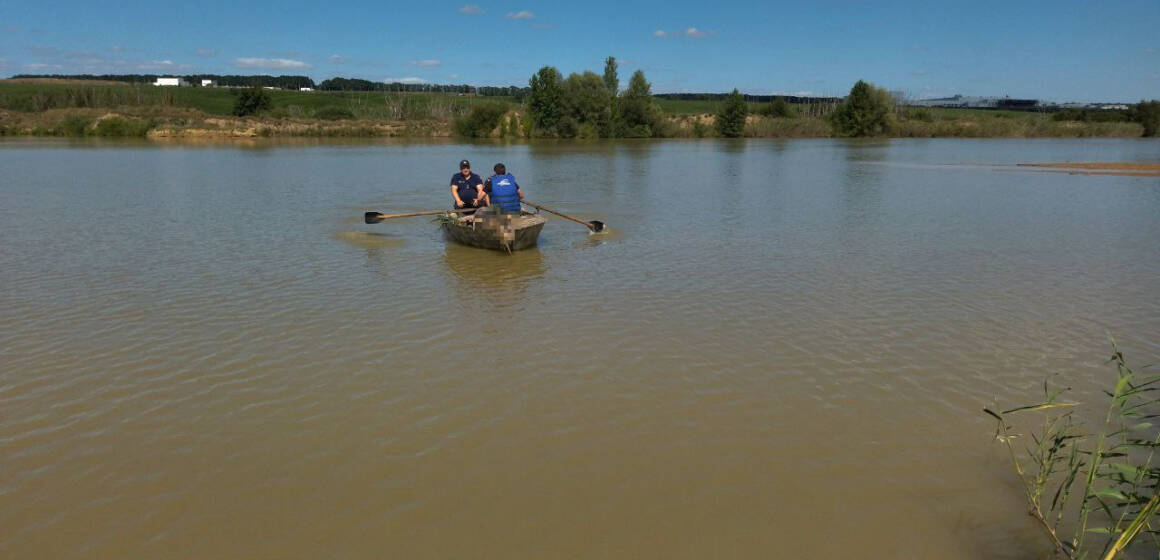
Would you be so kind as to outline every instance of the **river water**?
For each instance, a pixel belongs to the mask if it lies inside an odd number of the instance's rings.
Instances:
[[[1021,558],[1046,554],[1046,542],[1025,512],[1019,487],[982,406],[1034,403],[1047,376],[1073,388],[1074,399],[1093,403],[1109,378],[1107,331],[1136,365],[1160,359],[1160,178],[1057,173],[1016,167],[1017,162],[1160,161],[1160,142],[1140,140],[694,141],[508,144],[275,142],[238,145],[104,143],[24,140],[0,144],[0,558]],[[425,217],[363,225],[362,212],[438,209],[448,204],[447,180],[465,157],[482,173],[502,160],[532,200],[609,226],[602,235],[550,216],[538,248],[510,255],[451,245]]]

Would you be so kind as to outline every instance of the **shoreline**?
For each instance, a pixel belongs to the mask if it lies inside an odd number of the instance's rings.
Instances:
[[[453,118],[386,120],[368,118],[332,120],[298,117],[249,116],[245,117],[213,115],[190,107],[51,108],[39,113],[0,109],[0,137],[91,137],[200,138],[414,138],[468,138],[455,134]],[[1140,137],[1143,129],[1139,123],[1057,121],[1036,118],[1016,119],[980,114],[935,120],[898,120],[888,132],[875,138],[1128,138]],[[835,134],[825,119],[818,117],[779,118],[751,115],[747,118],[743,138],[843,138],[847,136]],[[711,131],[712,115],[705,114],[664,115],[665,133],[657,138],[694,138],[717,137]],[[498,127],[481,138],[524,140],[522,135],[506,134]]]

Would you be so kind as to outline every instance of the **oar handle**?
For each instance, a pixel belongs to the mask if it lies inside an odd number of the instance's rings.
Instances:
[[[596,222],[587,222],[540,205],[526,199],[521,201],[522,203],[550,213],[584,225],[594,231],[600,231],[603,227],[603,223],[599,228],[596,224]]]

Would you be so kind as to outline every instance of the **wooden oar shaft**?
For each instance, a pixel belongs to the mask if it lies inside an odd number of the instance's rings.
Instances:
[[[409,217],[444,214],[445,213],[468,213],[476,211],[478,208],[471,208],[469,209],[434,210],[418,212],[397,214],[389,215],[379,214],[375,216],[375,219],[380,220]]]
[[[537,204],[531,201],[524,199],[522,203],[550,213],[584,225],[590,229],[596,229],[593,224],[548,208]]]

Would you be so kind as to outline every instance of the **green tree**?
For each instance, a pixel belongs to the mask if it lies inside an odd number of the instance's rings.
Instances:
[[[539,134],[550,136],[558,136],[568,128],[566,120],[568,112],[566,93],[564,88],[562,76],[556,68],[549,66],[545,66],[540,69],[529,81],[531,91],[527,101],[532,124]]]
[[[244,116],[256,114],[270,109],[272,104],[271,99],[268,93],[260,87],[256,85],[239,93],[233,109],[234,116]]]
[[[618,93],[619,89],[618,66],[615,58],[611,56],[606,58],[603,76],[603,81],[606,87],[614,97]]]
[[[853,87],[843,104],[830,116],[831,123],[840,134],[850,136],[874,136],[886,133],[893,124],[892,110],[894,105],[892,96],[885,90],[863,81],[859,80]]]
[[[726,98],[724,103],[716,116],[716,126],[718,133],[725,137],[735,138],[741,136],[744,131],[745,123],[748,112],[748,106],[744,98],[736,88]]]
[[[638,70],[631,76],[627,90],[621,93],[617,103],[618,117],[618,135],[629,137],[651,137],[654,133],[660,120],[660,110],[651,94],[651,86],[646,79],[642,71]]]
[[[582,74],[571,74],[565,84],[565,91],[571,110],[571,117],[575,119],[585,136],[596,136],[607,137],[611,135],[612,115],[612,96],[601,77],[592,72],[587,71]]]
[[[1160,127],[1160,100],[1154,100],[1150,101],[1142,101],[1132,109],[1133,119],[1142,124],[1144,129],[1143,134],[1144,137],[1152,137],[1156,136]]]
[[[790,118],[794,116],[793,110],[783,97],[777,96],[771,101],[769,109],[770,116],[777,118]]]

